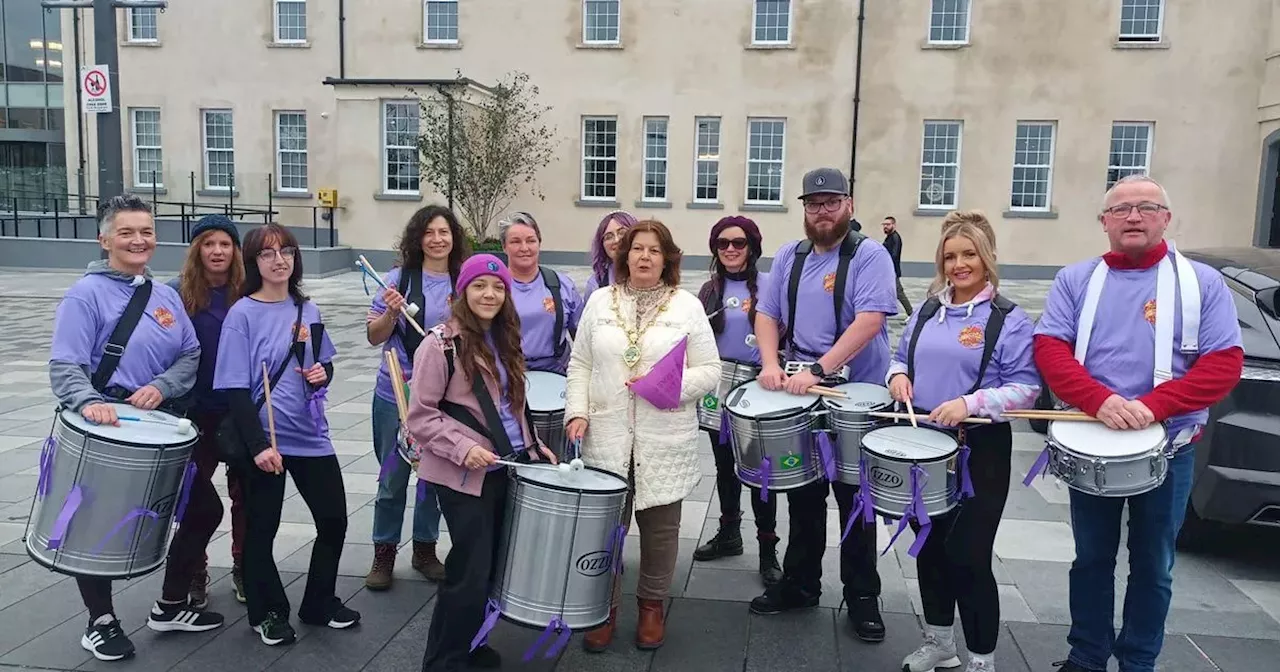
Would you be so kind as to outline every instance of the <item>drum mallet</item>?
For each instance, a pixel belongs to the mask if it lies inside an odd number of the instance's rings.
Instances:
[[[265,359],[262,363],[264,394],[264,401],[267,411],[269,435],[270,447],[277,450],[276,435],[273,409],[271,400],[270,379],[270,373]],[[282,472],[276,471],[277,475]]]
[[[736,297],[730,297],[724,301],[724,305],[719,309],[707,314],[707,318],[711,318],[729,308],[737,308],[741,305],[741,301]]]
[[[423,336],[425,337],[425,332],[414,318],[419,311],[419,307],[414,303],[409,303],[401,306],[401,311],[411,326]],[[360,255],[357,264],[365,274],[374,279],[377,284],[385,290],[391,289],[372,268],[368,263],[364,256]]]
[[[902,420],[910,420],[910,416],[906,413],[890,412],[870,412],[869,415],[876,417],[887,419]],[[960,424],[992,424],[992,419],[980,417],[968,417],[962,420]]]
[[[117,420],[124,421],[164,425],[177,428],[180,433],[187,433],[192,427],[192,421],[187,418],[181,418],[174,422],[156,419],[151,419],[133,416],[117,416]]]

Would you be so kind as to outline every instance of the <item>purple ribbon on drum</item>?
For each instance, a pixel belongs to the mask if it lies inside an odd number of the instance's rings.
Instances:
[[[1047,472],[1050,460],[1050,452],[1048,447],[1046,446],[1037,459],[1024,479],[1023,482],[1024,487],[1030,487],[1032,483],[1037,476],[1042,476]]]
[[[840,542],[842,545],[859,517],[863,518],[864,525],[874,525],[875,521],[874,498],[871,492],[867,474],[868,468],[864,457],[859,459],[859,485],[858,492],[855,496],[855,503],[850,515],[846,522]]]
[[[83,487],[75,484],[71,489],[64,500],[63,505],[54,523],[46,548],[51,551],[59,548],[66,534],[70,522],[84,499]]]
[[[720,445],[730,445],[731,441],[731,432],[729,416],[728,412],[722,408],[721,411],[721,418],[718,438]]]
[[[492,598],[487,601],[485,612],[485,617],[481,627],[471,642],[470,652],[487,643],[487,637],[496,625],[501,615],[500,606],[498,602]]]
[[[627,529],[625,524],[619,524],[615,529],[611,543],[612,559],[612,572],[616,576],[621,574],[623,566],[623,549],[625,541]]]
[[[553,635],[558,632],[559,634],[555,641],[546,651],[544,655],[544,659],[554,659],[566,647],[572,637],[572,631],[558,615],[552,619],[535,642],[526,652],[523,657],[523,662],[531,662],[536,655],[538,650],[548,643]]]
[[[962,445],[959,450],[959,458],[960,498],[961,500],[974,497],[975,493],[969,466],[971,451],[970,447],[966,445]]]
[[[932,523],[923,500],[923,491],[928,482],[928,474],[919,466],[913,464],[910,469],[911,491],[911,498],[905,510],[898,526],[888,545],[880,555],[886,554],[913,519],[919,524],[920,528],[915,540],[909,550],[908,555],[914,558],[918,556],[931,531]]]
[[[56,438],[51,434],[43,444],[39,460],[39,473],[38,477],[36,495],[38,499],[42,499],[47,496],[51,487],[52,475],[52,466],[57,444]]]
[[[827,481],[833,483],[837,481],[837,476],[833,444],[829,433],[825,430],[814,430],[817,446],[824,471]]]
[[[158,522],[162,516],[156,512],[144,507],[139,507],[132,510],[124,516],[94,548],[92,552],[95,554],[100,553],[111,540],[128,525],[136,520],[147,518]],[[147,532],[142,539],[144,542],[154,531],[154,525]]]
[[[764,456],[761,461],[760,471],[761,479],[760,498],[762,502],[769,502],[769,485],[771,476],[772,466],[771,458],[768,456]]]
[[[197,469],[196,462],[190,461],[185,471],[177,504],[175,508],[174,522],[180,523],[183,521],[185,513],[189,500],[190,492]]]
[[[307,402],[308,410],[315,425],[317,432],[322,434],[328,431],[329,425],[325,413],[325,403],[327,399],[327,387],[322,387],[312,391],[307,398]]]

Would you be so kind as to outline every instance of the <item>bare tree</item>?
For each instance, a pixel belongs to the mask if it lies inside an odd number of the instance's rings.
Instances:
[[[537,172],[551,163],[558,141],[554,130],[543,123],[543,116],[552,108],[537,103],[538,89],[524,72],[516,72],[509,75],[494,87],[467,87],[427,99],[419,98],[422,111],[421,135],[418,142],[422,159],[421,177],[441,193],[451,193],[456,206],[477,242],[488,240],[490,227],[494,219],[509,206],[523,186],[540,199],[545,198],[536,180]]]

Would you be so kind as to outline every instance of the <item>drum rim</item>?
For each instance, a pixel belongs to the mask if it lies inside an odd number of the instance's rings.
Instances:
[[[867,438],[877,431],[894,427],[909,427],[906,425],[891,425],[884,427],[878,427],[864,433],[859,443],[860,450],[869,453],[875,458],[897,463],[914,464],[932,464],[948,460],[957,455],[960,449],[959,441],[956,436],[942,430],[931,427],[912,427],[912,431],[925,430],[946,436],[956,445],[950,451],[941,456],[925,460],[909,458],[899,458],[882,454],[873,448],[869,448],[865,442]]]
[[[1121,460],[1129,458],[1139,458],[1153,452],[1164,452],[1170,442],[1170,438],[1167,427],[1161,423],[1154,423],[1148,427],[1160,427],[1161,440],[1152,446],[1129,453],[1109,455],[1101,455],[1086,453],[1063,444],[1058,438],[1053,435],[1053,427],[1057,422],[1068,423],[1073,421],[1050,421],[1050,425],[1046,430],[1045,438],[1047,443],[1076,455],[1083,457],[1097,458],[1115,460]]]
[[[729,364],[748,368],[758,372],[762,369],[762,365],[758,364],[730,358],[721,357],[720,360],[722,368],[725,364]]]
[[[165,443],[141,443],[133,441],[115,439],[95,434],[90,434],[64,422],[59,418],[59,425],[85,438],[117,446],[132,448],[163,450],[180,449],[197,445],[201,435],[197,430],[194,436],[179,442]],[[62,442],[58,442],[59,448]]]
[[[521,475],[518,467],[507,467],[514,473],[511,477],[518,481],[527,482],[552,490],[569,493],[604,494],[616,494],[623,493],[629,490],[630,486],[621,476],[615,473],[601,468],[585,465],[582,469],[611,476],[620,479],[623,483],[622,487],[616,489],[602,490],[587,490],[537,481]]]
[[[814,397],[809,405],[803,408],[785,409],[770,412],[779,413],[787,412],[787,415],[770,418],[764,422],[787,420],[803,414],[811,414],[816,407],[821,403],[821,397],[817,395],[789,395],[799,400],[803,399],[807,396]],[[756,422],[759,416],[751,417],[738,414],[727,402],[721,402],[721,409],[726,410],[733,416],[745,421]],[[740,388],[758,380],[758,378],[753,378],[733,386],[725,396],[727,398]]]

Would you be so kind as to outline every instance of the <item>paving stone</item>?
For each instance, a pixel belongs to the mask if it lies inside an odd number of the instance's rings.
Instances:
[[[24,557],[13,555],[0,555],[0,575],[19,567],[31,561]]]
[[[837,670],[838,656],[836,648],[836,615],[832,610],[820,607],[803,611],[769,616],[749,615],[750,632],[744,672],[773,672],[777,670]]]
[[[713,601],[687,598],[673,601],[668,610],[666,639],[664,645],[654,656],[651,672],[682,672],[688,670],[697,670],[701,672],[741,672],[745,661],[748,643],[750,614],[744,605]]]
[[[640,651],[635,647],[634,640],[638,619],[634,600],[619,607],[615,638],[610,647],[603,652],[589,653],[582,649],[584,633],[576,633],[563,653],[556,668],[557,672],[640,672],[649,670],[655,657],[654,652]],[[491,636],[490,641],[495,647],[499,646],[498,640]]]
[[[1270,669],[1275,669],[1280,658],[1280,642],[1273,639],[1246,639],[1208,636],[1204,635],[1190,635],[1189,640],[1209,657],[1221,672],[1257,672]]]

